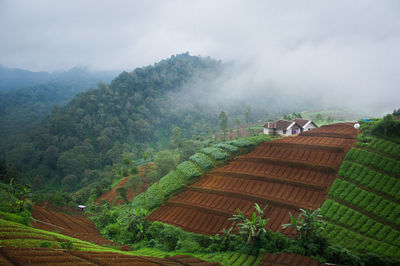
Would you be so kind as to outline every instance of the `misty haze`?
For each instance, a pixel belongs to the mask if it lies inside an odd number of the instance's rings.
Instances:
[[[396,1],[280,1],[198,0],[100,1],[0,0],[0,264],[10,265],[29,264],[163,265],[323,265],[327,263],[342,265],[400,265],[400,78],[398,65],[400,61],[400,4]]]

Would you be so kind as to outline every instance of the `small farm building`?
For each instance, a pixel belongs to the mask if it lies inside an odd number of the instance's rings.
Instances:
[[[275,122],[267,122],[264,126],[264,134],[273,135],[283,135],[285,136],[296,135],[304,131],[307,131],[318,127],[315,123],[310,120],[298,119],[296,119],[292,121],[286,120],[279,120]]]

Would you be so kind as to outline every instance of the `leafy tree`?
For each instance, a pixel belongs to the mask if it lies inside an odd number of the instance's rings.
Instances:
[[[130,220],[127,231],[132,233],[132,237],[134,242],[137,242],[143,239],[145,235],[146,229],[150,226],[150,222],[146,220],[145,219],[148,213],[149,212],[145,209],[134,209],[132,214],[131,214],[129,218]]]
[[[249,106],[246,107],[245,115],[245,119],[247,124],[249,124],[251,120],[251,107]]]
[[[225,133],[227,129],[227,127],[228,117],[225,111],[221,111],[221,113],[220,113],[218,118],[220,122],[220,126],[221,130]]]
[[[256,202],[254,206],[256,212],[253,212],[250,219],[245,216],[239,209],[237,210],[238,214],[233,215],[233,217],[228,219],[234,222],[235,226],[237,226],[239,233],[244,241],[254,246],[255,241],[260,238],[261,235],[267,233],[265,228],[269,219],[263,219],[262,217],[267,206],[266,205],[263,210]]]
[[[156,154],[154,158],[154,163],[156,164],[158,173],[160,177],[166,174],[175,168],[178,162],[178,158],[179,154],[174,153],[173,151],[165,150],[166,151],[161,151]]]
[[[388,115],[384,116],[382,120],[376,123],[374,127],[372,128],[371,133],[375,135],[382,135],[390,137],[400,137],[400,120],[398,120],[391,114],[386,114]]]
[[[300,214],[296,219],[289,211],[290,219],[290,223],[281,225],[284,228],[293,228],[297,231],[299,239],[311,239],[315,238],[318,234],[324,227],[325,223],[321,220],[323,215],[320,215],[320,208],[315,210],[309,209],[304,209],[300,208]]]
[[[181,143],[181,128],[177,127],[174,127],[172,130],[172,134],[170,143],[170,147],[171,149],[175,149],[179,147],[180,147]]]
[[[127,188],[122,186],[116,189],[117,194],[118,192],[121,198],[122,198],[124,203],[127,203],[128,201],[127,192]]]
[[[319,113],[317,115],[316,113],[315,120],[318,121],[322,121],[323,120],[323,116]]]

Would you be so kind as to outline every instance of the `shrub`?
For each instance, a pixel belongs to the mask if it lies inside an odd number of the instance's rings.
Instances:
[[[180,189],[185,186],[186,183],[184,178],[175,171],[172,171],[168,173],[168,174],[161,178],[159,182],[161,190],[164,192],[164,197],[166,197]]]
[[[73,242],[72,241],[68,241],[66,242],[59,242],[59,244],[60,248],[65,249],[72,249],[73,245]]]
[[[189,180],[195,177],[198,177],[202,175],[202,173],[196,166],[193,162],[189,161],[184,161],[176,167],[187,179],[188,180]]]
[[[215,160],[219,161],[228,159],[230,156],[231,155],[222,149],[220,148],[208,147],[200,150],[203,153],[209,155],[215,159]]]
[[[52,247],[52,243],[48,241],[44,241],[39,243],[39,247],[44,248],[51,248]]]
[[[207,170],[211,169],[215,167],[215,163],[206,155],[202,153],[197,153],[193,155],[189,157],[189,159],[198,165],[201,169],[206,170]]]
[[[217,143],[219,144],[215,144],[214,147],[220,148],[225,150],[232,154],[240,152],[240,149],[235,146],[232,145],[227,143]]]
[[[149,187],[146,192],[146,196],[147,208],[150,210],[161,205],[163,203],[164,199],[164,194],[159,183],[155,183]]]
[[[227,142],[227,143],[235,146],[242,149],[243,148],[251,148],[256,146],[257,145],[257,141],[249,138],[245,138],[243,139],[239,139]]]

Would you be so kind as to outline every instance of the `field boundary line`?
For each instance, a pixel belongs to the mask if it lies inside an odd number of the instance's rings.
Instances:
[[[60,226],[59,226],[49,223],[42,221],[39,220],[32,217],[32,221],[33,220],[36,222],[38,222],[46,224],[50,226],[56,227],[66,231],[68,230],[64,228]]]

